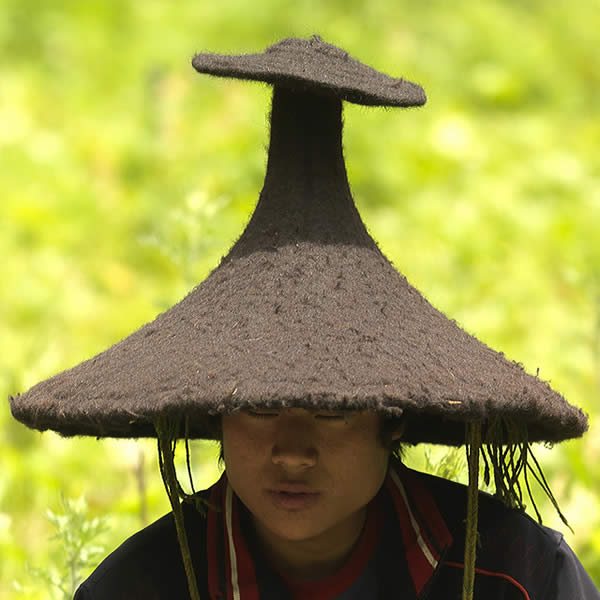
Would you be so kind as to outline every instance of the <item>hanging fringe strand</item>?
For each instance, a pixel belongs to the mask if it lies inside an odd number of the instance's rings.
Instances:
[[[481,425],[477,423],[466,423],[466,448],[469,477],[467,503],[467,514],[465,544],[463,587],[462,600],[473,600],[474,586],[477,538],[479,477],[479,457],[481,445]]]
[[[185,440],[186,458],[186,462],[188,475],[190,486],[192,492],[192,496],[196,494],[194,485],[193,480],[191,464],[191,455],[189,441],[189,420],[186,416],[185,421]]]
[[[548,483],[527,439],[527,426],[500,419],[496,419],[487,426],[484,444],[481,449],[484,462],[484,481],[488,486],[490,482],[490,470],[493,475],[496,496],[508,507],[525,511],[526,507],[522,486],[524,480],[527,495],[537,517],[539,523],[542,524],[542,517],[533,495],[530,483],[531,476],[535,479],[556,510],[563,523],[572,530],[557,501],[552,492]]]
[[[179,543],[189,588],[191,600],[201,600],[194,570],[184,522],[184,517],[180,499],[184,493],[178,481],[174,462],[177,439],[177,434],[179,430],[178,424],[165,418],[160,418],[155,423],[158,441],[158,452],[160,472],[171,504]],[[189,448],[186,435],[186,449],[188,453],[187,460],[189,467]],[[191,478],[191,467],[189,473]]]

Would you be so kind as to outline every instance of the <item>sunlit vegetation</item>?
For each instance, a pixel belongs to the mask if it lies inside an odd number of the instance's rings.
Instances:
[[[595,581],[600,584],[600,430],[596,421],[600,380],[600,60],[597,45],[597,4],[588,1],[418,2],[336,0],[327,2],[222,2],[103,0],[67,1],[0,0],[0,395],[5,398],[104,349],[177,301],[213,268],[239,234],[256,201],[264,173],[269,88],[261,84],[213,79],[196,74],[189,63],[194,51],[254,52],[283,37],[318,34],[378,69],[422,83],[430,100],[424,108],[404,111],[345,107],[345,153],[354,196],[369,230],[398,269],[438,307],[472,333],[539,375],[590,415],[590,431],[583,439],[536,451],[575,533],[564,532]],[[38,576],[61,568],[50,514],[61,514],[61,497],[87,500],[87,519],[106,517],[106,530],[93,541],[108,550],[169,508],[158,473],[154,442],[71,439],[30,431],[12,419],[6,401],[0,413],[0,598],[49,598]],[[217,474],[215,448],[199,441],[194,448],[196,484],[209,485]],[[410,450],[410,463],[430,470],[446,449]],[[550,505],[539,500],[548,525],[564,529]]]

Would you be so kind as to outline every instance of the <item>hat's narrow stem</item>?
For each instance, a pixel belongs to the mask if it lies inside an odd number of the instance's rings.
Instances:
[[[337,98],[317,95],[310,92],[292,90],[284,87],[276,86],[273,93],[268,163],[265,181],[265,191],[271,191],[271,186],[278,188],[285,186],[287,192],[297,190],[302,197],[306,190],[321,185],[329,186],[338,193],[348,191],[348,184],[342,150],[342,102]],[[302,200],[311,200],[303,196]]]
[[[473,600],[474,588],[478,518],[478,506],[479,456],[481,445],[481,425],[477,423],[466,423],[466,444],[469,479],[467,501],[467,512],[464,565],[462,600]]]
[[[245,254],[257,249],[266,250],[309,242],[320,244],[361,244],[376,248],[360,218],[350,192],[342,149],[342,103],[338,98],[318,95],[305,91],[294,90],[281,86],[276,86],[273,94],[270,141],[267,169],[263,189],[253,216],[245,231],[232,250],[230,255]]]

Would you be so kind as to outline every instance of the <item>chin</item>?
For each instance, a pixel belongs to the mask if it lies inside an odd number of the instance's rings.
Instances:
[[[319,536],[324,531],[316,528],[307,526],[305,527],[298,526],[294,527],[290,527],[288,523],[287,526],[277,527],[269,527],[269,530],[275,535],[280,538],[290,542],[299,542],[311,539]]]

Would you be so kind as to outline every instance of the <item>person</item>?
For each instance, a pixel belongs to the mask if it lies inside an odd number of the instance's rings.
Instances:
[[[587,417],[546,383],[480,342],[431,305],[387,260],[365,228],[351,196],[342,149],[342,102],[406,108],[425,104],[425,90],[406,79],[388,77],[316,36],[308,40],[288,38],[270,46],[264,53],[232,56],[203,53],[192,59],[197,72],[261,81],[274,85],[268,162],[263,189],[249,224],[219,266],[182,301],[99,355],[38,384],[10,401],[13,415],[28,426],[69,435],[158,438],[160,470],[173,511],[136,534],[106,558],[76,592],[76,600],[201,598],[237,600],[416,598],[598,600],[598,592],[560,534],[536,524],[525,514],[521,482],[535,467],[530,444],[579,437],[587,430]],[[173,461],[178,439],[221,439],[225,470],[221,479],[205,492],[184,494]],[[404,467],[399,446],[424,442],[467,447],[468,487],[416,472]],[[481,457],[496,488],[494,497],[477,491]]]
[[[223,455],[226,468],[220,481],[200,495],[208,502],[204,517],[191,505],[186,505],[185,520],[202,598],[301,600],[419,598],[442,600],[461,597],[466,487],[405,468],[391,447],[401,438],[401,424],[393,431],[373,412],[308,411],[304,409],[239,411],[222,418]],[[505,599],[596,599],[600,597],[589,577],[560,534],[537,523],[521,511],[508,509],[499,500],[480,491],[479,535],[475,597],[488,600]],[[168,515],[133,536],[106,558],[78,590],[75,600],[113,600],[129,598],[168,599],[189,597],[172,515]]]

